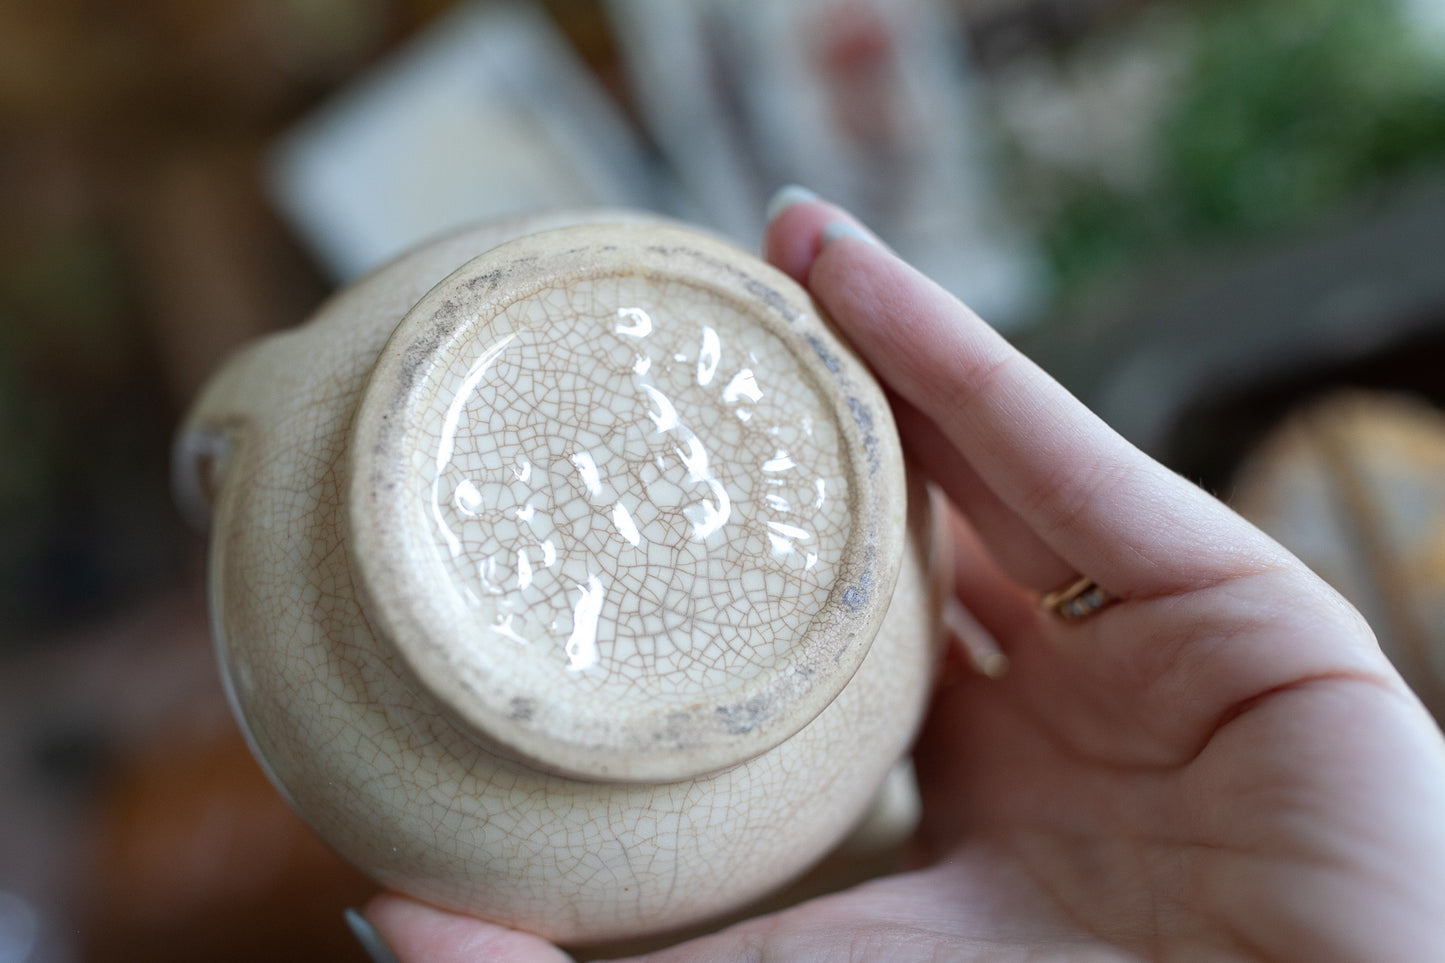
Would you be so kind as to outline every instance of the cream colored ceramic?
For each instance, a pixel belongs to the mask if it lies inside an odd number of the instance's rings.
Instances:
[[[631,937],[706,919],[764,895],[814,863],[855,826],[914,734],[930,681],[935,632],[920,540],[906,534],[904,472],[887,404],[863,365],[833,336],[802,289],[765,264],[707,235],[639,215],[592,211],[489,226],[417,250],[337,295],[306,326],[251,347],[215,378],[181,432],[177,470],[184,501],[214,505],[210,586],[217,648],[237,714],[276,785],[333,846],[384,884],[442,905],[568,941]]]

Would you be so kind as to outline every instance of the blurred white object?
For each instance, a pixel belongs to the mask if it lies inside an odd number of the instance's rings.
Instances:
[[[39,916],[28,902],[15,893],[0,890],[0,963],[26,963],[37,958],[32,955],[37,946],[40,928]]]
[[[477,221],[508,214],[548,208],[603,206],[656,207],[655,177],[626,120],[542,12],[530,5],[471,3],[457,7],[285,136],[271,156],[271,191],[278,205],[339,281],[354,277],[424,240]]]
[[[994,112],[1016,149],[1030,159],[1032,165],[1067,176],[1102,182],[1121,192],[1144,192],[1158,178],[1157,133],[1192,59],[1192,27],[1176,10],[1160,8],[1128,24],[1084,40],[1066,59],[1040,53],[1017,57],[997,72],[989,89]]]
[[[1445,0],[1398,0],[1402,9],[1402,13],[1412,30],[1412,34],[1423,47],[1440,55],[1445,55]]]
[[[760,235],[764,201],[782,183],[798,182],[850,208],[904,255],[1001,327],[1025,316],[1039,289],[1040,266],[1028,242],[999,207],[983,120],[977,111],[957,25],[939,0],[757,0],[744,4],[721,0],[608,0],[641,113],[698,210],[688,213],[750,245]]]

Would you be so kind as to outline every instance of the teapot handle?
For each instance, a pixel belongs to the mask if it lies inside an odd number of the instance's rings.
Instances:
[[[262,420],[266,409],[279,396],[278,383],[286,380],[293,333],[287,331],[251,344],[229,359],[210,381],[188,413],[175,438],[171,453],[171,483],[173,496],[182,516],[195,531],[208,531],[213,511],[237,452],[244,445],[244,439]]]

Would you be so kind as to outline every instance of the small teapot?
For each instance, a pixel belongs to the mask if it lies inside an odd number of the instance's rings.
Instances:
[[[339,852],[382,884],[433,904],[568,942],[634,938],[709,919],[763,897],[817,862],[858,824],[917,731],[938,656],[937,591],[925,494],[908,486],[889,406],[866,367],[830,328],[806,293],[782,273],[714,237],[664,219],[627,211],[542,214],[483,226],[421,247],[337,293],[307,324],[249,346],[210,381],[176,441],[176,483],[182,506],[210,517],[209,581],[214,639],[229,699],[257,758],[293,807]]]

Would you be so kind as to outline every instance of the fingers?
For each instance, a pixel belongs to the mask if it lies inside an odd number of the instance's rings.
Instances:
[[[474,963],[483,959],[494,963],[570,963],[572,957],[542,938],[439,909],[400,896],[384,895],[373,900],[366,908],[365,917],[376,929],[401,963]]]
[[[1065,582],[1076,573],[985,485],[934,422],[906,401],[892,393],[891,400],[901,438],[920,468],[938,483],[952,502],[965,510],[1005,574],[1018,583],[1044,592]],[[823,234],[830,224],[845,223],[862,232],[867,230],[846,212],[823,202],[812,192],[792,185],[781,190],[769,206],[770,229],[764,237],[766,258],[805,286],[812,267],[823,247]]]
[[[1135,449],[953,297],[875,242],[828,226],[844,217],[837,207],[805,199],[779,213],[768,229],[765,248],[789,273],[799,276],[892,392],[913,407],[910,452],[917,459],[934,462],[938,475],[1009,574],[1038,589],[1058,571],[1087,573],[1117,595],[1141,597],[1168,594],[1284,563],[1283,551],[1206,494]]]
[[[808,273],[821,250],[823,232],[831,222],[841,221],[866,234],[866,228],[850,214],[837,207],[823,203],[814,192],[794,185],[781,189],[770,203],[767,212],[770,227],[764,237],[764,255],[769,262],[778,267],[801,284],[806,286]],[[775,230],[781,224],[787,225]]]
[[[1018,584],[1042,591],[1052,589],[1074,577],[1074,570],[987,486],[938,426],[909,403],[894,395],[891,400],[901,439],[917,465],[941,487],[952,503],[964,510],[983,543],[990,546],[993,559],[1002,572]]]
[[[1038,612],[1037,599],[1008,575],[999,565],[993,553],[968,519],[957,511],[949,511],[947,521],[953,555],[954,593],[956,598],[986,632],[1002,646],[1007,656],[1016,635],[1034,627]],[[963,633],[950,626],[961,638]]]

